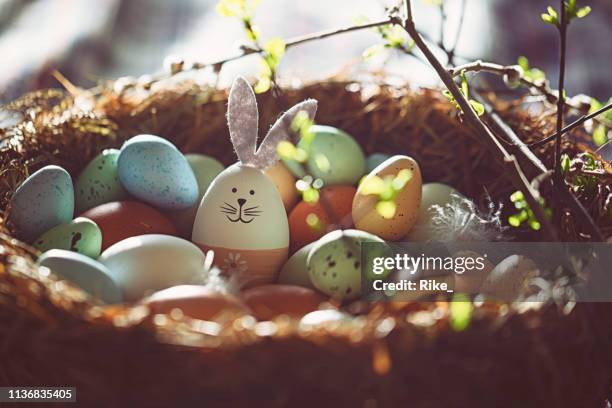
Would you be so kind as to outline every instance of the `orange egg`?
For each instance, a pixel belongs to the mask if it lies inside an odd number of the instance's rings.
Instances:
[[[282,162],[279,162],[265,171],[265,172],[272,180],[278,190],[286,210],[288,213],[292,209],[298,200],[298,192],[295,185],[296,179],[293,175]]]
[[[335,185],[321,189],[319,200],[315,203],[300,202],[291,212],[289,217],[290,239],[290,244],[291,252],[294,252],[306,245],[317,240],[330,231],[338,229],[346,229],[351,228],[353,223],[351,215],[352,207],[352,202],[356,192],[356,188],[352,186],[342,185]]]
[[[184,315],[201,320],[207,320],[212,321],[221,317],[225,317],[229,318],[242,316],[250,313],[248,309],[241,300],[231,295],[219,292],[205,286],[197,285],[180,285],[156,292],[144,300],[142,303],[148,306],[153,314],[169,314],[175,309],[180,309]]]
[[[255,317],[260,320],[270,320],[280,315],[284,314],[294,317],[300,317],[312,311],[318,310],[320,304],[327,300],[323,295],[309,288],[292,285],[270,284],[250,288],[244,291],[241,296],[246,305],[252,310]]]
[[[133,201],[117,201],[103,204],[90,209],[79,216],[88,218],[95,222],[102,232],[102,251],[115,243],[130,237],[148,234],[154,234],[177,235],[176,227],[170,222],[168,218],[161,213],[156,209],[142,203]]]

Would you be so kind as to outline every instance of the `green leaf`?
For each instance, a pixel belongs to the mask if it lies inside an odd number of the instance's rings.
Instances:
[[[523,70],[524,72],[529,71],[530,67],[529,66],[529,60],[524,56],[519,56],[517,63]]]
[[[571,160],[569,156],[570,155],[564,154],[561,157],[561,167],[563,174],[565,174],[569,173],[570,168],[571,164]]]
[[[605,127],[606,126],[600,125],[599,124],[593,133],[593,139],[594,143],[598,146],[601,146],[607,142],[607,131]]]
[[[275,63],[273,69],[278,64],[285,53],[286,49],[286,45],[283,39],[277,37],[270,40],[264,43],[263,49],[268,57],[270,58],[271,62]]]
[[[517,215],[513,215],[508,218],[508,223],[513,227],[518,227],[521,225],[521,221]]]
[[[523,191],[517,191],[510,196],[510,200],[513,202],[522,201],[524,200],[524,194],[521,192]]]
[[[589,15],[590,14],[592,10],[591,7],[587,6],[580,8],[575,14],[578,19],[583,18]]]
[[[362,53],[362,57],[365,59],[369,59],[382,52],[385,48],[386,47],[382,44],[376,44],[369,47]]]
[[[475,100],[470,100],[469,102],[472,107],[478,116],[482,116],[485,112],[485,108],[483,104]]]
[[[451,327],[456,331],[462,331],[468,328],[471,321],[472,314],[473,310],[473,306],[471,301],[467,295],[461,294],[456,294],[453,299],[450,305],[450,317]]]

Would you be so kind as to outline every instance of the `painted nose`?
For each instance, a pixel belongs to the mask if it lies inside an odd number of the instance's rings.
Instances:
[[[239,205],[240,206],[244,205],[246,203],[246,199],[240,198],[238,199],[237,200],[237,201]]]

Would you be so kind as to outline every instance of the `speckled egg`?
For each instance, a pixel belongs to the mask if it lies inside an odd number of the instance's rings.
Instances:
[[[204,261],[205,255],[197,246],[186,240],[177,237],[157,234],[151,234],[128,238],[113,245],[105,250],[98,260],[107,267],[114,279],[118,284],[126,300],[131,301],[137,300],[156,291],[178,285],[196,283],[202,280],[206,272]]]
[[[17,231],[16,235],[23,240],[31,242],[45,232],[57,225],[68,222],[72,219],[74,210],[74,192],[71,178],[67,171],[58,166],[50,165],[42,168],[31,175],[22,183],[11,198],[9,219],[14,225]]]
[[[300,286],[314,288],[311,282],[307,265],[307,259],[310,252],[316,243],[313,242],[300,249],[292,255],[282,268],[278,280],[279,284],[295,285]]]
[[[355,227],[361,230],[369,232],[387,240],[394,241],[402,240],[416,223],[421,200],[422,179],[420,169],[416,161],[410,157],[399,155],[390,158],[373,170],[360,184],[352,204],[352,215]],[[381,199],[377,194],[373,194],[367,191],[370,178],[377,177],[384,179],[388,177],[396,177],[402,170],[407,170],[412,174],[410,178],[397,194],[393,200],[396,206],[392,217],[379,212],[377,206]]]
[[[313,286],[322,292],[338,299],[354,299],[362,294],[362,269],[369,279],[375,278],[372,272],[374,259],[378,257],[389,256],[391,250],[382,239],[366,232],[357,230],[332,231],[318,241],[309,253],[307,261],[309,274]],[[366,256],[362,260],[362,243],[374,243],[378,244],[368,246]],[[384,271],[379,279],[386,277],[390,271]],[[365,265],[361,266],[364,261]]]
[[[70,251],[59,249],[53,249],[41,255],[38,260],[39,265],[49,268],[56,275],[71,282],[93,296],[109,304],[122,302],[122,297],[119,288],[104,265],[82,254]]]
[[[417,217],[417,221],[406,237],[407,241],[428,242],[433,240],[437,240],[441,237],[437,237],[432,219],[433,212],[431,207],[435,205],[443,207],[450,203],[452,195],[456,195],[459,197],[463,197],[457,190],[443,183],[427,183],[422,185],[422,198]]]
[[[134,196],[150,204],[163,209],[176,210],[185,209],[195,205],[198,198],[198,184],[195,176],[187,160],[177,148],[166,140],[157,136],[149,135],[139,135],[128,140],[123,146],[118,158],[118,172],[120,181],[128,192]]]
[[[99,227],[92,221],[86,218],[80,217],[68,223],[58,225],[45,233],[35,240],[34,246],[42,252],[52,249],[62,249],[77,252],[92,258],[96,258],[100,255],[102,242],[102,234]]]
[[[104,203],[125,199],[128,195],[119,180],[117,167],[117,163],[120,151],[116,149],[106,149],[92,160],[81,173],[78,178],[75,185],[75,209],[77,214]]]
[[[299,148],[304,149],[308,155],[305,168],[311,176],[322,179],[325,185],[344,184],[355,185],[365,172],[365,158],[362,149],[352,136],[339,129],[329,126],[315,125],[311,127],[312,138],[302,138],[298,144]],[[305,176],[295,161],[286,160],[284,161],[297,177]]]
[[[169,212],[168,216],[173,222],[177,228],[179,235],[184,238],[191,238],[192,231],[194,222],[200,202],[211,183],[217,175],[223,171],[224,167],[218,160],[208,156],[200,154],[186,154],[185,156],[197,180],[199,194],[195,204],[186,209]]]
[[[391,157],[390,155],[381,153],[374,153],[372,154],[366,158],[366,172],[370,172],[380,165],[382,163]]]

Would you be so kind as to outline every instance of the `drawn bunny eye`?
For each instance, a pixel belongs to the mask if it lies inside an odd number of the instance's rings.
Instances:
[[[236,193],[237,192],[237,188],[233,187],[235,188],[232,188],[232,193]]]
[[[255,193],[255,191],[254,190],[250,190],[250,193],[249,191],[250,195],[254,195]]]

